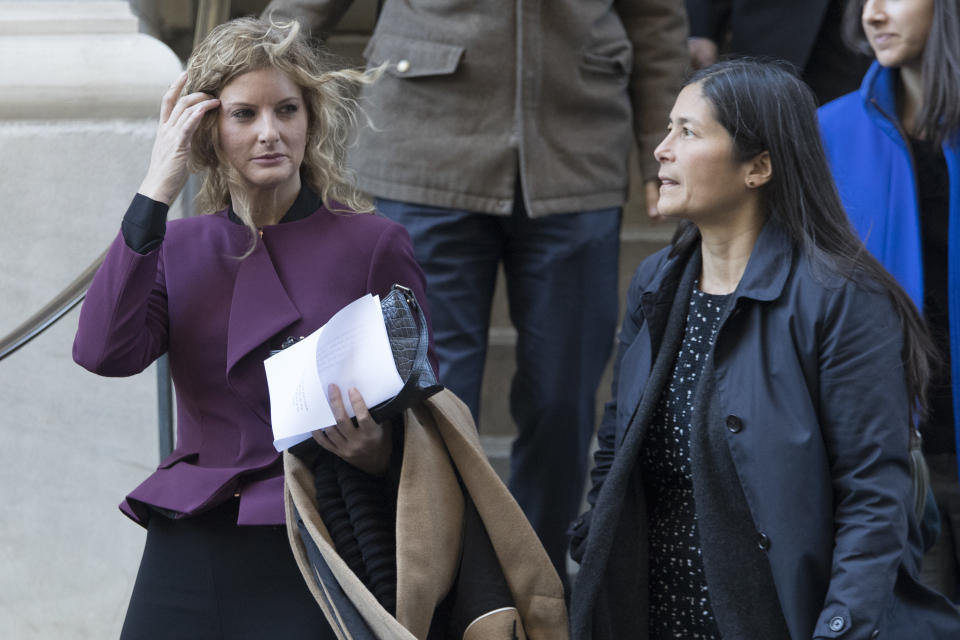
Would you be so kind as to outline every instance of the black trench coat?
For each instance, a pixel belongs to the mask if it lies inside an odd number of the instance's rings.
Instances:
[[[941,596],[918,585],[919,530],[913,516],[908,458],[908,405],[901,355],[902,333],[889,298],[816,267],[794,245],[781,226],[771,221],[762,229],[740,284],[729,302],[701,378],[692,419],[690,444],[695,498],[705,572],[714,613],[724,639],[770,638],[817,639],[919,638],[934,640],[960,638],[960,613]],[[612,401],[605,407],[588,512],[574,524],[572,554],[582,565],[571,599],[571,636],[576,639],[647,638],[646,512],[637,459],[643,437],[670,371],[682,337],[689,290],[700,269],[699,247],[670,258],[668,248],[641,263],[630,286],[615,368]]]

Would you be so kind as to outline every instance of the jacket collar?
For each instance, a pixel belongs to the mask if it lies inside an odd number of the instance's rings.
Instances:
[[[897,107],[896,102],[898,75],[896,70],[884,67],[874,60],[864,77],[859,92],[866,112],[883,132],[902,148],[906,148],[907,143],[901,131],[897,117]]]
[[[872,105],[877,106],[885,113],[892,116],[896,114],[896,88],[897,80],[896,73],[893,69],[887,68],[874,61],[866,73],[860,86],[859,93],[865,105]]]
[[[866,112],[871,115],[881,129],[902,146],[906,147],[906,142],[897,123],[897,107],[896,102],[898,75],[894,69],[887,68],[874,61],[865,75],[860,87],[859,92]],[[960,132],[944,142],[944,148],[960,149]]]
[[[309,187],[302,185],[297,197],[291,206],[281,219],[278,224],[282,224],[297,221],[307,217],[322,207],[323,203],[320,197],[312,191]],[[227,211],[227,216],[230,221],[236,224],[243,224],[243,222],[233,209],[231,204]]]
[[[699,260],[700,254],[700,245],[698,240],[684,253],[670,254],[641,293],[642,299],[660,301],[661,296],[666,293],[672,294],[676,287],[681,277],[686,264],[691,259]]]
[[[793,263],[793,242],[781,224],[769,218],[764,225],[757,239],[742,277],[734,293],[737,299],[746,298],[761,301],[771,301],[780,296]],[[660,303],[666,295],[672,298],[687,263],[691,260],[701,261],[699,241],[686,252],[669,258],[651,281],[643,293],[644,299]]]
[[[758,237],[743,275],[734,293],[736,300],[745,298],[761,301],[771,301],[777,299],[782,292],[794,259],[793,243],[783,226],[774,220],[768,219]]]

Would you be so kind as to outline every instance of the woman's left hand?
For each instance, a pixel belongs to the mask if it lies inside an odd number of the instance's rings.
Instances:
[[[348,395],[356,417],[356,425],[347,414],[340,389],[332,383],[328,390],[328,400],[337,424],[331,427],[314,431],[312,435],[321,446],[364,472],[375,475],[382,475],[388,469],[392,448],[391,427],[389,423],[382,425],[373,420],[359,391],[355,387],[349,390]]]

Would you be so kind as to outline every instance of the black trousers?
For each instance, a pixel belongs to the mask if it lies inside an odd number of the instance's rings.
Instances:
[[[174,520],[155,513],[150,519],[144,552],[121,634],[121,640],[171,639],[196,640],[334,640],[335,636],[304,582],[290,550],[285,526],[240,526],[236,524],[237,502],[235,498],[226,504],[198,517]]]

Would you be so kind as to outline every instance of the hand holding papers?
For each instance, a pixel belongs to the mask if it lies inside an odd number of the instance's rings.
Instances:
[[[275,448],[280,451],[309,438],[313,430],[333,426],[336,422],[327,400],[327,389],[332,382],[345,392],[352,387],[357,387],[369,407],[395,396],[404,387],[393,358],[382,315],[379,297],[368,294],[343,308],[322,327],[302,340],[266,360],[265,365],[271,405],[271,417]],[[346,408],[349,415],[353,417],[353,410],[348,401]]]

